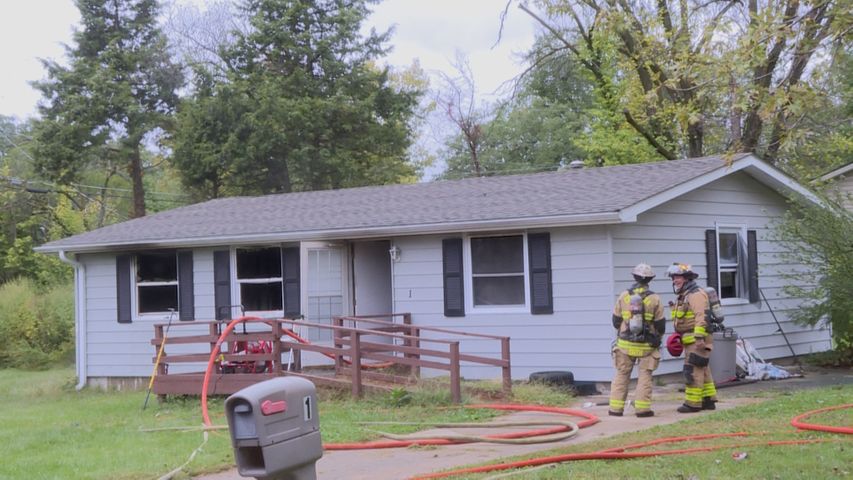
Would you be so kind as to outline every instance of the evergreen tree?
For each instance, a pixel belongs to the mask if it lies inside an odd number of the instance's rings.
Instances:
[[[142,217],[146,212],[143,179],[143,149],[147,143],[157,141],[169,124],[178,100],[176,91],[182,84],[181,68],[171,61],[165,38],[157,26],[158,4],[156,0],[76,0],[83,27],[73,35],[73,46],[67,46],[68,67],[51,60],[42,61],[48,73],[47,80],[35,84],[44,97],[40,106],[41,120],[37,123],[35,156],[37,165],[43,176],[64,183],[76,181],[87,167],[95,165],[113,165],[125,170],[132,184],[133,196],[131,217]]]
[[[374,62],[385,53],[389,33],[361,35],[360,27],[369,12],[367,5],[375,0],[294,0],[246,0],[240,7],[250,26],[247,33],[234,31],[235,42],[220,51],[227,69],[226,80],[197,71],[194,95],[180,109],[174,147],[174,164],[181,173],[185,184],[205,198],[238,194],[260,194],[323,189],[398,182],[414,175],[414,166],[406,160],[406,151],[412,141],[410,123],[420,92],[418,88],[393,84],[388,69],[379,69]]]

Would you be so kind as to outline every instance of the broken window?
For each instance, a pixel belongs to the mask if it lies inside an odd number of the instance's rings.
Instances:
[[[281,249],[277,247],[267,247],[263,248],[250,248],[236,249],[236,275],[239,288],[240,302],[245,311],[259,312],[264,311],[283,311],[282,288],[282,274]]]
[[[169,253],[153,253],[137,254],[136,259],[136,271],[137,309],[139,314],[160,313],[167,313],[171,310],[178,311],[178,280],[177,257],[174,252]]]

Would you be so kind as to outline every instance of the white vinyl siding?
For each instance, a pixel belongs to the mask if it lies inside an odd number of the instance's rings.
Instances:
[[[853,172],[849,172],[841,178],[836,179],[834,183],[830,185],[830,192],[839,196],[843,206],[849,211],[853,212]]]
[[[830,349],[829,331],[801,326],[790,321],[789,313],[799,305],[798,299],[789,298],[782,290],[786,281],[780,273],[803,267],[785,264],[777,255],[782,246],[768,239],[772,221],[782,215],[786,202],[783,197],[760,184],[744,173],[735,173],[641,214],[635,224],[609,226],[613,238],[615,287],[612,298],[632,284],[630,272],[636,263],[645,262],[652,265],[657,275],[650,288],[661,295],[664,305],[675,298],[670,282],[664,273],[667,266],[676,261],[691,264],[699,276],[698,283],[705,286],[707,279],[705,240],[705,230],[714,229],[716,225],[743,226],[744,230],[756,230],[759,267],[759,285],[766,296],[797,354],[805,354]],[[765,302],[751,303],[743,302],[723,305],[726,316],[725,326],[733,329],[742,337],[749,339],[765,359],[790,356],[790,352]],[[662,354],[664,360],[657,373],[672,373],[681,370],[682,359],[671,359],[664,349]],[[668,333],[673,329],[669,320],[666,328]],[[665,314],[669,318],[669,308]]]
[[[610,308],[612,286],[609,249],[605,226],[550,229],[554,314],[534,315],[529,311],[495,312],[484,315],[467,311],[465,317],[444,317],[443,312],[442,269],[442,238],[450,238],[454,235],[394,238],[394,243],[402,251],[401,260],[393,264],[394,312],[412,312],[414,322],[419,325],[439,327],[478,333],[511,337],[512,376],[516,379],[527,379],[531,372],[570,369],[578,380],[601,380],[610,376],[610,356],[611,328],[608,317],[604,325],[601,320]],[[493,340],[463,339],[460,347],[467,353],[500,357],[499,343]],[[462,376],[466,378],[496,378],[501,374],[498,368],[463,365]]]
[[[154,335],[154,324],[167,322],[162,316],[146,315],[133,319],[133,323],[120,323],[116,322],[117,300],[115,254],[87,254],[78,256],[78,260],[85,265],[86,273],[85,330],[87,378],[119,377],[149,377],[153,370],[153,359],[156,355],[156,350],[150,342]],[[212,294],[212,252],[205,250],[198,250],[193,253],[196,317],[200,320],[213,319]],[[193,322],[179,322],[177,315],[173,321],[173,326],[182,323],[179,327],[182,334],[200,334],[209,332],[207,325],[197,325]],[[204,370],[205,364],[176,364],[170,367],[170,373],[178,373]],[[188,353],[201,353],[186,345],[167,345],[167,352],[171,354]]]
[[[638,262],[650,263],[659,274],[650,287],[662,296],[664,303],[674,298],[664,269],[675,260],[693,264],[703,285],[707,279],[705,231],[719,225],[741,225],[758,233],[759,284],[770,303],[797,354],[826,350],[830,347],[828,331],[799,326],[789,320],[789,313],[800,303],[781,292],[786,281],[781,275],[804,267],[784,263],[777,255],[781,247],[768,239],[770,221],[780,216],[786,206],[783,198],[743,173],[736,173],[641,214],[635,224],[550,228],[554,314],[532,315],[529,310],[449,317],[443,315],[442,239],[476,234],[408,236],[390,239],[401,251],[400,261],[392,263],[393,312],[411,312],[414,324],[511,337],[512,370],[514,379],[525,379],[534,371],[571,370],[578,381],[609,381],[613,375],[610,347],[614,334],[609,315],[617,294],[632,283],[630,271]],[[136,320],[126,325],[116,322],[116,266],[114,254],[88,254],[77,257],[86,267],[85,320],[87,376],[92,377],[149,377],[156,353],[151,343],[154,321]],[[791,355],[765,303],[725,305],[726,325],[753,343],[767,360]],[[214,319],[213,247],[193,250],[195,306],[197,320]],[[467,339],[460,344],[464,353],[499,356],[499,342]],[[500,374],[497,368],[463,365],[462,375],[466,378],[496,378]],[[682,359],[671,359],[664,350],[664,361],[657,373],[680,372]],[[205,325],[181,325],[181,333],[208,333]],[[169,373],[204,370],[204,365],[175,365]],[[168,353],[186,353],[184,345],[167,346]]]

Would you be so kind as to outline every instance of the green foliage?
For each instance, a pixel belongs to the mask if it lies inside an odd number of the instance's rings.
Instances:
[[[230,67],[224,80],[197,68],[194,94],[180,109],[174,141],[174,165],[181,173],[185,185],[201,198],[339,188],[397,182],[414,177],[415,169],[405,158],[411,140],[410,120],[421,92],[416,83],[394,83],[389,71],[377,68],[373,61],[384,54],[388,34],[359,34],[371,0],[348,2],[326,0],[285,2],[246,0],[240,8],[251,27],[247,33],[234,31],[235,43],[223,49],[223,62]]]
[[[522,79],[514,98],[494,112],[493,118],[481,126],[481,136],[477,152],[481,175],[494,175],[555,170],[573,160],[587,158],[589,153],[579,143],[589,122],[588,110],[593,102],[592,85],[578,65],[569,58],[557,55],[540,64]],[[445,153],[447,168],[441,178],[462,178],[474,175],[470,149],[462,135],[457,135],[448,142]],[[540,43],[545,41],[541,39],[536,48],[550,48]]]
[[[599,106],[610,114],[600,116],[613,132],[624,133],[622,127],[628,126],[662,158],[694,157],[731,151],[756,152],[770,162],[788,163],[797,145],[808,141],[817,133],[832,132],[814,121],[834,87],[825,72],[838,52],[849,52],[849,1],[843,0],[790,2],[759,2],[733,3],[608,1],[598,0],[538,0],[550,28],[544,35],[561,39],[557,45],[590,74],[599,95]],[[590,144],[615,141],[616,152],[623,151],[628,137],[609,137],[606,132]],[[554,54],[555,49],[546,49],[536,56],[537,61]]]
[[[391,406],[398,407],[410,404],[412,401],[412,397],[410,393],[404,388],[399,387],[392,390],[388,395],[388,401]]]
[[[104,172],[125,171],[130,178],[133,190],[132,217],[145,215],[143,176],[143,144],[156,139],[169,125],[170,117],[178,100],[176,92],[183,82],[180,68],[171,61],[164,37],[157,27],[158,5],[157,0],[77,0],[83,27],[74,34],[74,46],[68,48],[68,68],[54,61],[43,61],[48,76],[45,81],[35,83],[44,99],[40,107],[41,118],[36,125],[35,157],[39,173],[50,179],[66,184],[79,180],[86,169],[94,164]]]
[[[0,116],[0,198],[4,208],[0,212],[0,285],[14,278],[29,277],[42,286],[68,282],[71,270],[56,258],[34,253],[32,248],[50,238],[56,225],[56,197],[47,184],[33,180],[32,162],[27,149],[31,132],[28,124],[19,124],[9,118]]]
[[[29,280],[16,280],[7,283],[0,287],[0,331],[4,332],[5,339],[0,345],[0,368],[19,368],[31,370],[40,370],[45,369],[58,362],[68,361],[74,348],[74,310],[73,289],[70,284],[59,286],[44,290],[40,290]]]
[[[797,269],[783,275],[789,282],[783,290],[788,294],[805,300],[805,306],[790,313],[795,321],[808,325],[816,325],[822,322],[830,323],[836,350],[853,359],[853,277],[853,213],[842,208],[834,208],[831,200],[825,198],[826,208],[801,199],[793,199],[791,203],[791,208],[775,227],[774,235],[785,248],[780,254],[788,265],[805,265],[805,269]]]

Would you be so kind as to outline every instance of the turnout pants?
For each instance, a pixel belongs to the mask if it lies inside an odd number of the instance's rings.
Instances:
[[[616,373],[612,382],[609,404],[610,412],[623,412],[627,396],[631,373],[635,363],[639,365],[638,378],[634,396],[635,414],[651,411],[652,381],[652,376],[660,361],[660,354],[657,349],[641,357],[630,356],[621,349],[617,348],[613,352],[614,365]]]
[[[710,351],[696,346],[696,344],[685,345],[684,351],[685,361],[683,368],[683,372],[685,380],[685,404],[692,407],[701,408],[703,404],[703,399],[708,399],[716,401],[716,391],[709,364]]]

